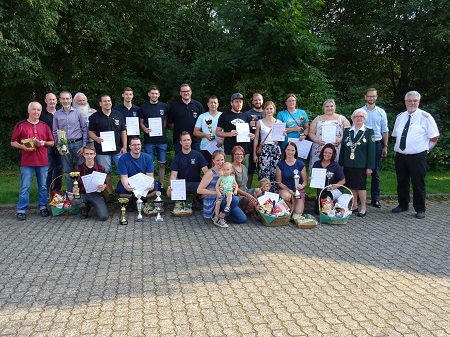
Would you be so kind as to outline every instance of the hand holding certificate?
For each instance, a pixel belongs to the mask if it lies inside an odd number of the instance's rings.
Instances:
[[[148,123],[150,131],[149,134],[150,137],[161,136],[163,135],[162,125],[161,118],[157,117],[153,118],[148,118]]]
[[[310,183],[310,187],[317,188],[324,188],[325,186],[325,182],[327,170],[324,168],[312,168],[311,179]]]
[[[170,182],[171,190],[171,200],[186,200],[186,184],[185,179],[179,179],[175,180],[171,180]]]
[[[138,135],[140,134],[139,127],[139,118],[137,117],[126,117],[126,127],[127,135],[129,136],[134,135]]]
[[[139,173],[131,177],[128,177],[128,181],[129,185],[130,186],[134,188],[133,192],[137,198],[138,195],[145,197],[154,183],[154,178],[142,173]]]
[[[271,141],[284,141],[285,137],[285,133],[286,125],[285,123],[274,122],[272,125],[272,132],[269,134],[268,139]]]
[[[250,142],[250,138],[249,134],[250,134],[249,124],[247,123],[238,123],[234,126],[236,126],[236,130],[238,134],[237,134],[236,138],[236,142],[238,143],[245,142]]]
[[[114,131],[108,131],[104,132],[100,132],[100,137],[102,140],[101,144],[102,150],[102,152],[108,152],[115,151],[117,150],[116,145],[115,139],[115,135]]]
[[[333,125],[324,125],[326,126],[322,126],[322,139],[325,143],[329,143],[334,144],[336,141],[336,127]]]
[[[311,148],[312,146],[312,142],[308,140],[304,139],[305,140],[301,141],[297,138],[288,138],[288,141],[291,142],[295,143],[297,147],[298,155],[300,158],[307,159]]]

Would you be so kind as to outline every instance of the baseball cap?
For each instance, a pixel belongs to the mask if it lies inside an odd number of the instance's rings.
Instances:
[[[234,93],[231,97],[231,101],[232,101],[236,99],[242,99],[244,98],[242,94],[240,93]]]

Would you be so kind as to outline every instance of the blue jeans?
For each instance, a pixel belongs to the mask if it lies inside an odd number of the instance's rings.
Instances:
[[[105,173],[110,173],[112,169],[112,160],[113,160],[117,168],[119,160],[122,154],[119,152],[120,153],[109,155],[97,155],[96,157],[98,165],[99,164],[105,167]]]
[[[156,151],[158,164],[159,163],[164,163],[166,162],[167,152],[167,144],[144,144],[144,151],[152,157],[152,161],[154,161],[155,150]]]
[[[54,179],[62,174],[62,166],[61,157],[58,151],[56,146],[51,146],[53,147],[48,147],[48,173],[46,183],[47,189],[49,189],[51,183]],[[56,179],[53,185],[53,190],[60,191],[62,186],[62,177]]]
[[[20,169],[21,184],[19,194],[19,200],[17,206],[17,213],[21,213],[25,214],[27,208],[29,204],[30,192],[32,181],[35,173],[36,173],[38,188],[38,204],[39,210],[46,209],[47,207],[47,190],[46,183],[48,168],[48,166],[35,167],[25,166],[21,166]]]
[[[239,204],[239,197],[233,195],[232,200],[230,207],[230,214],[229,212],[228,217],[232,222],[237,223],[244,223],[247,221],[247,217],[244,212],[240,209]],[[220,210],[222,213],[226,206],[226,198],[223,198],[222,202],[221,203]]]
[[[82,148],[83,142],[82,140],[72,143],[68,143],[67,148],[67,152],[65,155],[61,156],[61,160],[63,168],[63,174],[67,174],[74,171],[75,165],[79,165],[84,162],[84,157],[78,157],[78,151]],[[70,176],[66,176],[66,191],[72,191],[73,187],[73,182]]]
[[[372,170],[371,179],[371,199],[373,203],[373,201],[377,201],[379,200],[380,192],[380,172],[381,164],[382,150],[381,141],[377,141],[379,142],[375,142],[375,169]]]

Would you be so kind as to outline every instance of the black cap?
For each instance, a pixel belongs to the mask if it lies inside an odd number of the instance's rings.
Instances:
[[[236,99],[244,99],[243,95],[240,93],[234,93],[231,97],[231,101],[235,100]]]

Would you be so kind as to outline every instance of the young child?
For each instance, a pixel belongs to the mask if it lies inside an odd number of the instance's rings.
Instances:
[[[230,211],[230,207],[232,200],[233,195],[237,194],[238,189],[238,185],[232,172],[232,167],[231,163],[226,162],[223,166],[223,175],[220,176],[216,184],[216,192],[218,197],[216,202],[215,209],[215,216],[213,217],[213,221],[215,224],[220,221],[224,223],[224,218]],[[220,208],[223,197],[226,197],[226,206],[224,210],[224,214],[220,212]]]
[[[259,188],[255,188],[253,192],[253,196],[256,198],[260,197],[260,196],[264,195],[265,192],[269,192],[271,187],[271,183],[269,179],[265,178],[262,178],[259,182]]]

